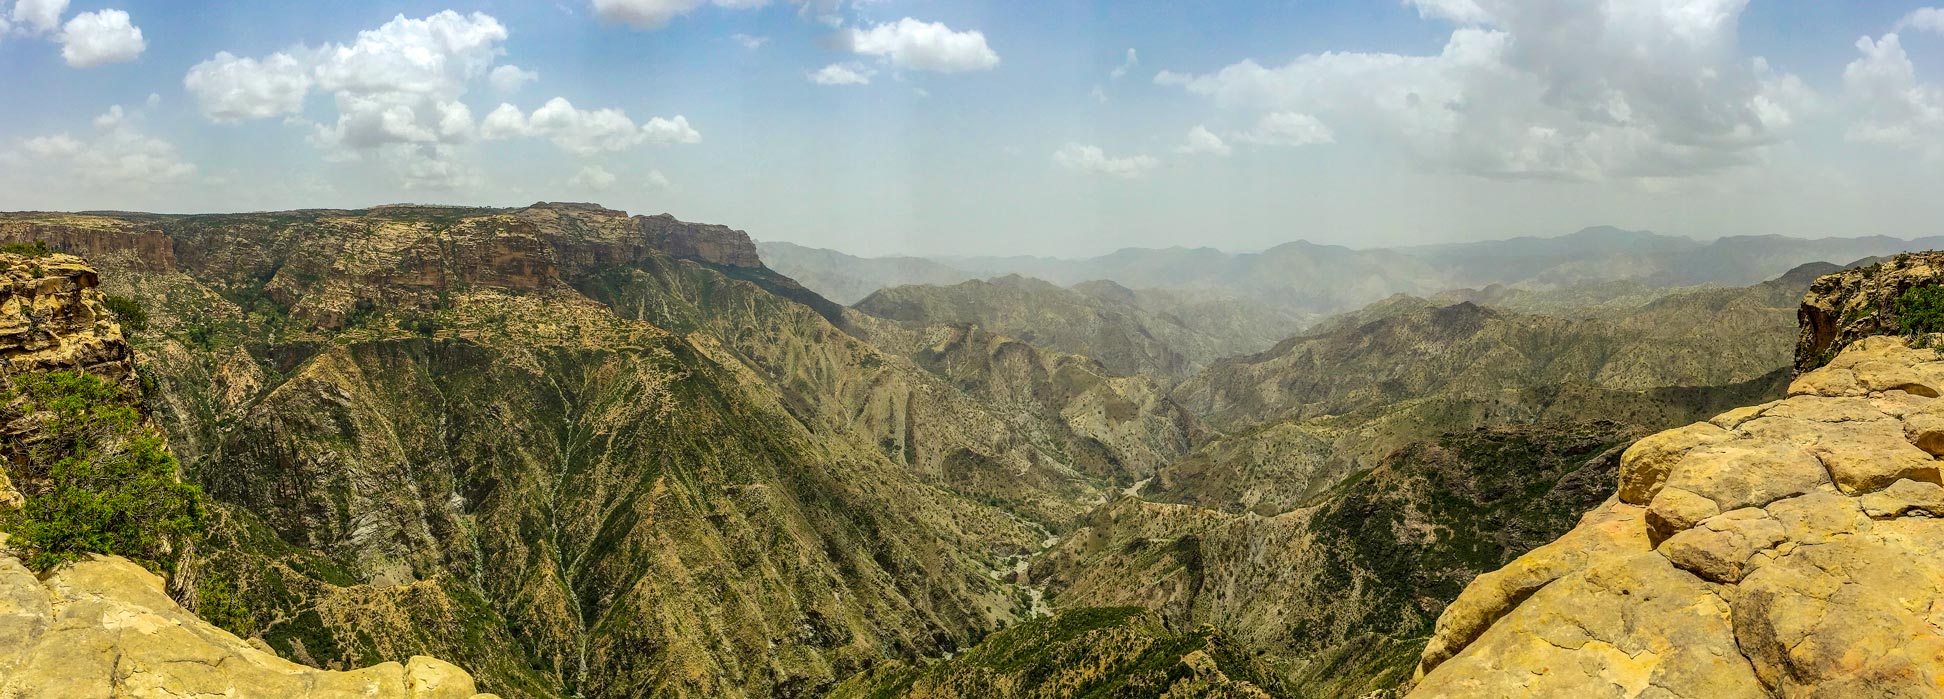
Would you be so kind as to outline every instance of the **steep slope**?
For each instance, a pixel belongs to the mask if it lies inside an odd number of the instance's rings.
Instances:
[[[888,666],[851,679],[830,694],[833,699],[899,696],[950,698],[993,697],[1111,696],[1132,699],[1268,699],[1278,684],[1263,666],[1214,627],[1203,626],[1191,631],[1174,631],[1154,613],[1137,607],[1075,609],[998,632],[967,653],[928,667]]]
[[[1930,516],[1944,507],[1938,460],[1944,367],[1935,350],[1911,348],[1905,340],[1878,336],[1858,339],[1826,366],[1796,378],[1787,399],[1744,408],[1642,440],[1623,455],[1617,497],[1589,513],[1572,532],[1473,582],[1442,616],[1421,660],[1414,697],[1492,697],[1513,695],[1766,697],[1773,696],[1932,696],[1944,685],[1944,633],[1937,616],[1944,603],[1944,526]]]
[[[127,309],[100,294],[97,272],[82,259],[17,245],[25,254],[0,253],[0,429],[0,531],[0,558],[0,697],[216,695],[302,697],[368,696],[419,699],[482,697],[465,671],[423,655],[344,672],[321,671],[276,657],[190,614],[165,595],[163,581],[142,565],[170,570],[195,537],[151,518],[179,515],[168,508],[188,503],[188,520],[195,519],[193,492],[176,482],[175,462],[154,448],[153,426],[142,420],[131,396],[138,383],[133,355],[113,309]],[[125,469],[121,478],[86,480],[82,468],[104,477],[127,457],[148,458],[156,470]],[[107,519],[95,519],[83,507],[90,503],[113,510]],[[105,549],[142,557],[141,565],[122,557],[84,554]],[[128,482],[130,476],[161,480],[148,491]],[[22,560],[50,568],[37,575]]]
[[[902,286],[879,290],[855,305],[857,311],[908,325],[969,324],[1056,352],[1081,355],[1100,361],[1109,371],[1126,376],[1144,374],[1165,379],[1184,378],[1222,357],[1261,350],[1274,342],[1264,338],[1286,336],[1301,327],[1298,321],[1249,303],[1230,303],[1227,315],[1198,313],[1184,317],[1180,311],[1203,311],[1201,306],[1169,292],[1136,292],[1109,282],[1088,282],[1069,290],[1038,279],[1010,276],[946,286]],[[1161,311],[1150,310],[1145,303],[1162,307]]]
[[[544,205],[514,210],[413,207],[217,216],[0,215],[0,240],[44,240],[97,255],[115,292],[144,302],[150,330],[136,344],[155,381],[153,403],[192,476],[229,507],[207,549],[178,580],[179,594],[229,629],[258,636],[284,656],[337,668],[387,654],[429,652],[473,666],[482,686],[509,696],[806,696],[884,660],[940,655],[1030,611],[1018,582],[994,576],[1123,481],[1188,443],[1174,415],[1154,400],[1118,397],[1127,382],[1079,382],[1071,407],[1050,396],[1030,409],[961,387],[908,358],[861,341],[843,309],[764,267],[741,232],[578,205]]]

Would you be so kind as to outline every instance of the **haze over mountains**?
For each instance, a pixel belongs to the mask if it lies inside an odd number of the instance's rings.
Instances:
[[[1482,242],[1366,250],[1296,241],[1255,253],[1229,253],[1210,248],[1129,248],[1093,258],[1067,259],[1037,257],[867,257],[770,241],[757,243],[767,263],[838,303],[856,303],[877,289],[908,284],[943,284],[1015,274],[1066,286],[1102,279],[1136,290],[1165,289],[1212,299],[1230,299],[1309,320],[1354,309],[1398,293],[1424,296],[1457,289],[1484,289],[1498,285],[1550,290],[1603,282],[1632,281],[1652,288],[1703,285],[1744,286],[1773,278],[1812,260],[1845,263],[1860,259],[1939,247],[1944,237],[1901,239],[1883,237],[1799,239],[1780,236],[1731,236],[1708,241],[1607,227],[1593,227],[1553,238],[1526,237]]]
[[[1783,394],[1795,356],[1797,309],[1813,282],[1851,260],[1915,244],[1898,240],[1683,239],[1596,229],[1559,239],[1372,251],[1293,244],[1251,256],[1190,249],[1131,251],[1089,261],[1032,260],[991,279],[957,279],[933,261],[864,260],[773,244],[775,263],[740,230],[578,204],[543,203],[516,209],[408,206],[204,216],[37,213],[0,214],[10,295],[0,338],[13,358],[66,357],[54,320],[95,323],[90,346],[134,363],[140,400],[190,481],[210,493],[208,528],[166,581],[177,603],[211,623],[212,647],[344,672],[427,654],[458,665],[484,690],[509,698],[1015,696],[1112,690],[1126,696],[1356,697],[1406,688],[1440,614],[1474,579],[1561,535],[1612,494],[1624,450],[1640,437]],[[815,265],[806,275],[864,295],[845,306],[770,265]],[[24,497],[39,497],[49,476],[31,465],[8,474]],[[42,430],[31,414],[0,413],[4,429]],[[59,361],[0,365],[44,375]],[[887,278],[930,282],[860,290]]]

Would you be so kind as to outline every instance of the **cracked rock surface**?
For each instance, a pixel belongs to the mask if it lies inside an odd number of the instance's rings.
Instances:
[[[101,557],[62,566],[40,580],[20,563],[0,535],[0,699],[127,699],[208,697],[282,699],[494,699],[494,695],[477,693],[471,676],[455,665],[420,655],[403,664],[389,662],[351,671],[325,671],[297,664],[260,650],[184,610],[165,594],[160,578],[120,557]]]
[[[1734,410],[1710,420],[1643,439],[1623,455],[1618,494],[1566,535],[1473,582],[1443,614],[1420,662],[1413,698],[1539,696],[1676,698],[1755,697],[1944,697],[1944,519],[1944,485],[1935,455],[1944,448],[1944,354],[1881,335],[1853,342],[1826,366],[1798,377],[1785,400]]]

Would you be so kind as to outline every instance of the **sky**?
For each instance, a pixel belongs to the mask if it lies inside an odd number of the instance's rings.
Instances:
[[[739,227],[760,240],[784,240],[860,254],[1096,255],[1124,247],[1207,246],[1246,252],[1293,240],[1370,247],[1562,234],[1595,224],[1687,235],[1944,235],[1944,8],[1891,0],[1329,0],[1229,1],[671,0],[228,2],[189,0],[0,0],[0,210],[252,211],[411,202],[503,206],[574,200]]]

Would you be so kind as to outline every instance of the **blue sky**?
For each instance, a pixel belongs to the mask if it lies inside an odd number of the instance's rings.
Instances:
[[[1705,237],[1768,233],[1814,236],[1938,234],[1944,202],[1944,13],[1919,3],[1782,0],[1396,0],[1245,2],[950,2],[942,0],[610,0],[446,2],[219,3],[178,0],[0,0],[0,209],[225,211],[416,202],[519,205],[538,200],[582,200],[740,227],[757,236],[867,253],[1094,254],[1126,246],[1207,245],[1242,251],[1299,239],[1364,247],[1559,233],[1601,223]]]

